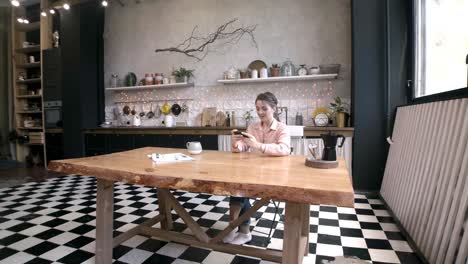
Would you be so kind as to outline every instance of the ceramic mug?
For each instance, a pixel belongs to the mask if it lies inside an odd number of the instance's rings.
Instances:
[[[197,141],[192,141],[194,142],[187,142],[186,145],[187,149],[190,154],[198,154],[202,152],[202,147],[201,143]]]

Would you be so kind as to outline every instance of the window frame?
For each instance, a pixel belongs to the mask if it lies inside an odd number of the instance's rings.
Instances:
[[[460,88],[455,88],[451,90],[443,92],[428,95],[418,96],[421,92],[425,90],[426,78],[425,79],[426,69],[425,57],[426,47],[425,37],[426,35],[426,27],[424,23],[426,15],[426,0],[413,0],[411,5],[412,21],[409,31],[411,35],[410,51],[411,57],[410,75],[412,79],[408,81],[408,88],[410,88],[410,104],[415,104],[463,98],[468,98],[468,86]],[[423,24],[421,27],[418,25]],[[468,53],[467,55],[467,61],[468,59]]]

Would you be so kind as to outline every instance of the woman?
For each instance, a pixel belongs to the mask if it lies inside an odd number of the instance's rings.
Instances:
[[[232,152],[255,151],[272,156],[287,156],[290,152],[290,136],[289,131],[284,123],[279,122],[277,111],[278,100],[270,91],[257,95],[255,102],[257,114],[260,118],[260,122],[254,123],[247,128],[247,132],[243,132],[239,136],[236,129],[232,130]],[[234,230],[223,239],[224,242],[239,245],[249,242],[252,238],[250,231],[250,219],[248,219],[239,226],[239,233]],[[233,221],[250,208],[249,198],[241,197],[230,197],[230,221]]]

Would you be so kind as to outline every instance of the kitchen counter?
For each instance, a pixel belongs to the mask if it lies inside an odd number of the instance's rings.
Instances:
[[[173,127],[169,128],[163,127],[134,127],[131,126],[127,127],[122,127],[94,128],[84,129],[83,133],[94,134],[149,134],[182,135],[229,135],[231,130],[235,128],[241,130],[245,130],[245,127]],[[344,135],[346,137],[352,137],[355,129],[351,127],[340,128],[334,127],[304,127],[304,136],[309,137],[317,137],[326,132],[331,131],[335,133]]]

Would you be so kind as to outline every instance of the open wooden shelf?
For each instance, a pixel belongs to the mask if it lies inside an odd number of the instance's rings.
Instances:
[[[18,23],[16,26],[16,28],[18,31],[25,32],[31,31],[40,30],[40,21],[36,21],[38,22],[35,22],[27,24],[22,24]]]
[[[33,62],[35,63],[31,63],[17,64],[16,66],[19,68],[40,68],[41,64],[41,62]]]
[[[39,83],[41,82],[41,78],[34,78],[34,79],[18,80],[17,81],[18,84],[26,84],[35,83]]]
[[[253,78],[240,79],[218,80],[219,83],[228,84],[232,84],[253,83],[276,82],[284,82],[297,81],[320,80],[327,80],[336,79],[338,75],[339,74],[316,74],[316,75],[294,76],[289,76],[273,77],[263,78],[251,79]]]
[[[106,89],[106,90],[111,91],[136,91],[152,89],[167,88],[174,88],[193,87],[195,83],[187,83],[185,82],[183,83],[166,84],[154,85],[132,86],[125,87],[107,88]]]
[[[25,130],[41,130],[44,128],[42,127],[17,127],[18,129]]]
[[[39,52],[40,50],[40,45],[34,45],[36,46],[32,46],[24,48],[19,48],[15,50],[18,53],[26,53]]]
[[[15,113],[20,114],[39,114],[43,112],[39,110],[40,111],[18,111]]]
[[[21,99],[31,99],[38,98],[42,98],[42,95],[17,95],[16,98]]]
[[[34,146],[41,146],[45,144],[43,143],[26,143],[23,145]]]

